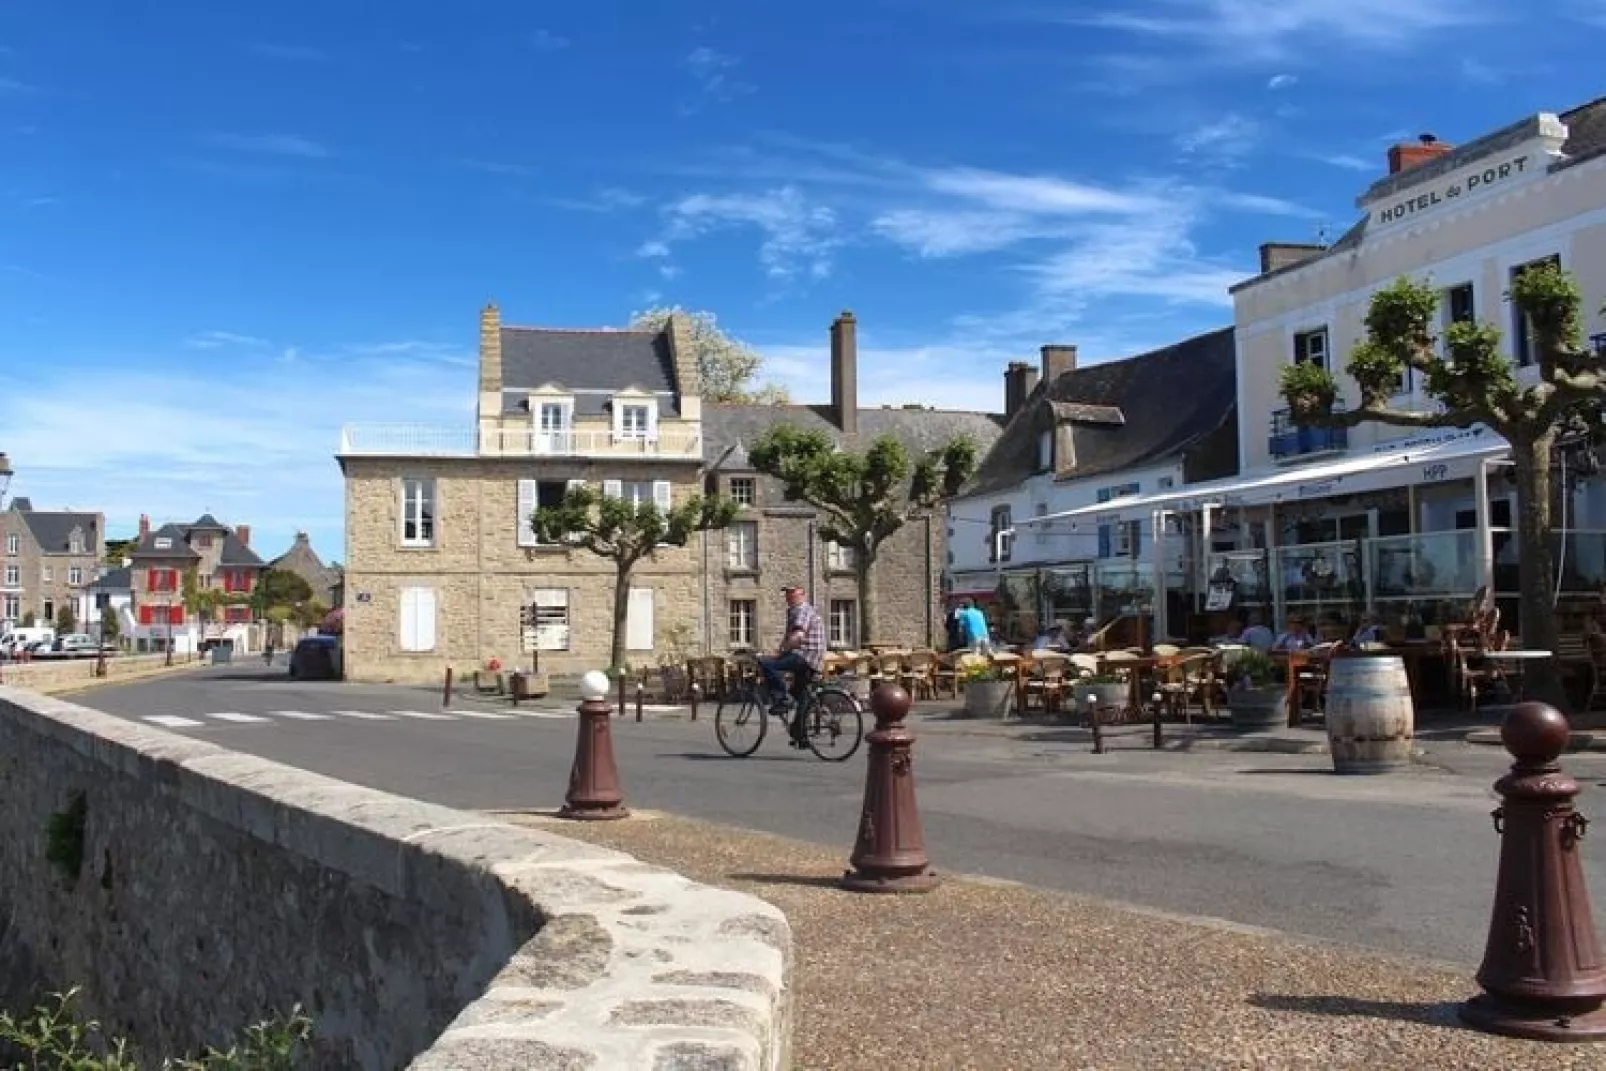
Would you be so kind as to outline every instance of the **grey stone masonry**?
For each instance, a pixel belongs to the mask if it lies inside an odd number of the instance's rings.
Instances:
[[[0,993],[0,1005],[17,1006],[35,990],[82,985],[83,1010],[148,1056],[191,1052],[299,1002],[315,1022],[313,1067],[417,1070],[788,1068],[793,939],[780,911],[748,895],[706,887],[618,852],[329,779],[9,687],[0,688]]]

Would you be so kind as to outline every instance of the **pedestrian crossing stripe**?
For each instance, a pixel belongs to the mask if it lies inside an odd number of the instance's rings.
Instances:
[[[354,710],[335,710],[334,715],[364,720],[393,720],[391,716],[387,714]]]
[[[453,720],[452,716],[448,714],[422,711],[412,711],[394,710],[389,712],[395,716],[423,720]]]
[[[167,728],[190,728],[202,726],[202,722],[181,716],[169,715],[158,715],[144,717],[142,720]]]
[[[449,710],[447,714],[460,717],[489,720],[514,720],[517,715],[511,714],[487,711],[455,710]]]
[[[330,720],[332,716],[323,714],[292,710],[277,710],[270,712],[275,716],[297,720],[313,721]]]
[[[206,716],[222,721],[241,724],[262,723],[269,722],[269,718],[257,715],[233,712],[217,712]]]

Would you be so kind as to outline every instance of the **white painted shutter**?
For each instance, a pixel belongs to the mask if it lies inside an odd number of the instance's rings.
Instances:
[[[650,588],[632,588],[629,593],[626,646],[629,651],[651,651],[653,647],[654,625],[654,591]]]
[[[566,493],[577,488],[584,488],[586,485],[586,481],[582,479],[569,479],[566,484]]]
[[[399,642],[402,651],[416,651],[417,618],[416,589],[406,588],[400,592],[400,609],[399,620],[400,631]]]
[[[566,485],[566,494],[577,488],[583,488],[587,486],[587,482],[582,479],[569,479]],[[577,532],[570,532],[565,535],[568,542],[573,543],[578,542],[581,537],[581,533]],[[565,639],[565,647],[555,649],[567,649],[567,639]]]
[[[669,481],[659,480],[653,482],[652,491],[654,504],[661,513],[667,515],[672,505],[671,485]]]
[[[645,430],[646,436],[649,442],[656,442],[658,435],[658,407],[656,402],[650,402],[647,407],[647,426]]]
[[[622,481],[618,480],[605,480],[603,483],[603,492],[604,496],[612,498],[622,498]]]
[[[531,519],[536,510],[538,501],[538,489],[537,480],[517,480],[517,546],[534,546],[538,544]]]
[[[611,406],[612,432],[613,438],[616,440],[622,437],[623,429],[623,419],[624,403],[616,396],[612,401]]]
[[[420,587],[417,591],[417,635],[418,649],[424,651],[434,650],[436,646],[436,602],[434,589]]]
[[[429,651],[435,648],[435,591],[429,588],[404,588],[401,593],[400,608],[400,638],[402,651]]]

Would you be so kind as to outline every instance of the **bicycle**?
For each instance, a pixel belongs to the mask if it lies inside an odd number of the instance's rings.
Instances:
[[[790,733],[797,717],[806,718],[808,748],[823,761],[843,762],[857,752],[864,734],[862,706],[851,691],[839,685],[812,681],[790,715],[778,712],[774,715]],[[767,731],[770,702],[761,681],[744,681],[729,695],[721,699],[715,715],[716,736],[722,748],[732,757],[744,758],[752,755],[762,743]]]

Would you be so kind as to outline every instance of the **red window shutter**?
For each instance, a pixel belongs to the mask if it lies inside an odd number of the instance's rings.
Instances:
[[[153,622],[153,607],[147,605],[139,607],[139,620],[142,625],[151,625]]]
[[[147,589],[153,591],[158,590],[160,571],[155,569],[149,569],[147,577]]]
[[[173,606],[169,608],[169,623],[175,625],[182,625],[184,622],[184,610],[182,606]]]

